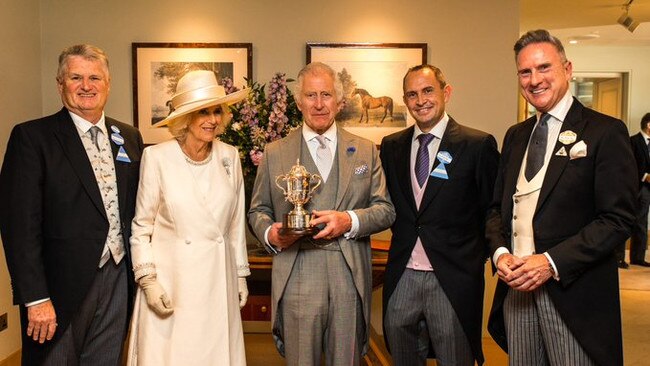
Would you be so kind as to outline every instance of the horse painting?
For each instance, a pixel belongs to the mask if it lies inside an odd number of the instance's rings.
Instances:
[[[381,120],[381,124],[389,113],[392,121],[393,119],[393,99],[387,96],[374,97],[368,93],[365,89],[355,88],[351,96],[359,95],[361,99],[361,105],[363,109],[358,123],[361,123],[365,114],[367,124],[369,120],[368,117],[368,109],[384,108],[384,114]]]

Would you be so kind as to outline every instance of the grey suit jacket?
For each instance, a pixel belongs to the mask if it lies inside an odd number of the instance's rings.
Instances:
[[[337,148],[339,172],[339,183],[334,208],[339,211],[354,210],[359,220],[359,230],[356,238],[347,239],[341,235],[338,240],[342,253],[351,271],[354,282],[361,299],[366,328],[369,326],[371,294],[372,289],[370,235],[389,227],[395,219],[395,212],[387,191],[385,178],[377,149],[371,141],[364,139],[338,128],[337,137]],[[264,158],[258,168],[248,217],[256,235],[264,243],[264,233],[272,223],[282,221],[283,215],[292,209],[292,205],[286,201],[282,191],[275,186],[275,178],[279,175],[287,173],[299,157],[302,140],[302,127],[283,138],[266,146]],[[282,325],[277,320],[277,307],[283,293],[299,249],[299,245],[294,245],[274,256],[272,271],[272,315],[273,333],[281,343]],[[367,348],[367,335],[364,344],[364,353]]]

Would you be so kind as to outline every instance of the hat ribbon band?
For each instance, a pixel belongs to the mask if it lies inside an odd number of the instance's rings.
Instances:
[[[176,95],[172,99],[172,107],[176,109],[184,105],[189,103],[200,102],[206,100],[220,98],[226,95],[219,95],[218,91],[221,89],[223,92],[223,87],[219,85],[215,85],[193,90]]]

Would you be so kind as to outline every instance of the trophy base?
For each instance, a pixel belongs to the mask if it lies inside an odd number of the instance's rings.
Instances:
[[[309,226],[309,222],[312,218],[311,214],[305,213],[290,213],[284,215],[283,222],[283,227],[278,230],[281,235],[296,235],[303,236],[314,235],[320,231],[320,229],[313,226]]]
[[[291,235],[306,236],[310,236],[314,235],[320,231],[317,227],[297,228],[290,228],[284,227],[279,229],[279,233],[282,235]]]

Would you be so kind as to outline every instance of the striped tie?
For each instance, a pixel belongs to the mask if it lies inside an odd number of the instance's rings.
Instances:
[[[428,147],[429,143],[434,139],[434,135],[426,133],[427,134],[422,134],[417,137],[419,141],[419,147],[417,152],[415,166],[414,170],[419,186],[422,187],[426,181],[429,174],[430,167],[429,166],[429,154]]]

